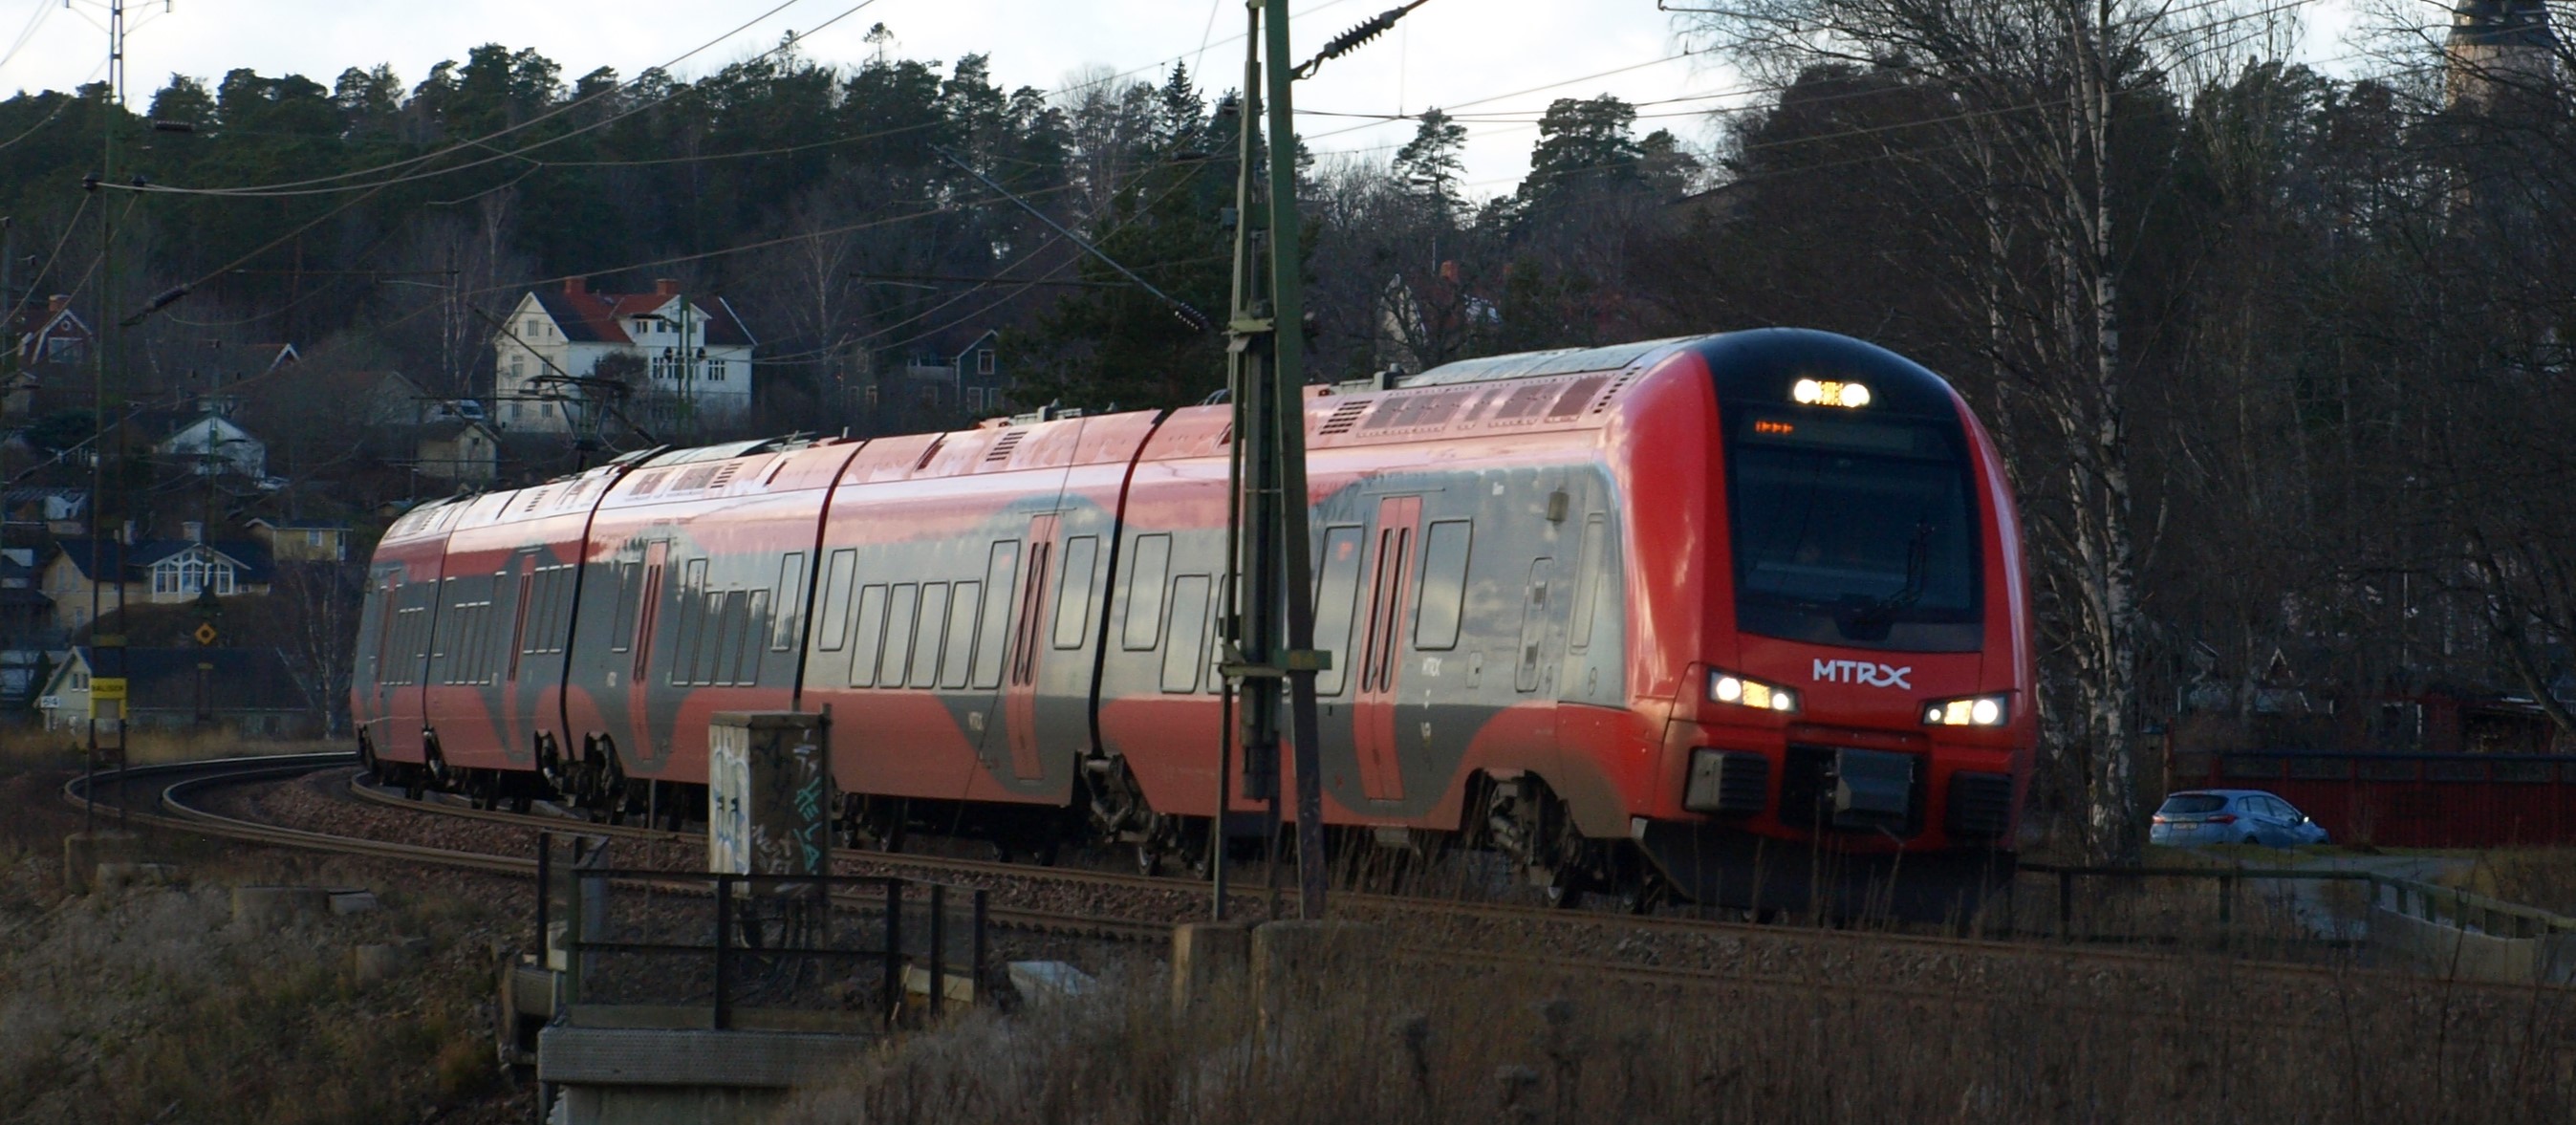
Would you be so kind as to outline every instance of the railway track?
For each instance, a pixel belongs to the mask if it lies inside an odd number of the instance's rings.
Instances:
[[[1417,954],[1465,965],[1562,968],[1642,982],[1724,978],[1739,984],[1755,983],[1741,971],[1710,964],[1672,964],[1643,959],[1663,952],[1729,957],[1747,945],[1803,944],[1845,959],[1860,954],[1884,958],[1982,962],[2017,961],[2143,971],[2173,964],[2174,951],[2059,943],[2034,934],[2027,940],[1949,937],[1874,929],[1843,929],[1602,912],[1343,890],[1334,897],[1338,917],[1485,935],[1508,944],[1506,948],[1451,947]],[[834,857],[859,873],[1054,883],[1091,890],[1181,893],[1194,900],[1190,918],[1133,923],[1121,936],[1153,941],[1168,935],[1170,923],[1202,918],[1208,891],[1206,883],[1186,878],[907,853],[835,849]],[[704,834],[628,825],[597,824],[564,816],[467,807],[454,798],[415,801],[371,785],[362,775],[352,775],[348,789],[356,799],[390,807],[531,828],[564,829],[569,822],[585,833],[644,842],[700,845]],[[2237,958],[2244,971],[2320,981],[2356,971],[2351,966]],[[1230,897],[1235,917],[1265,917],[1269,889],[1238,890]],[[1624,941],[1645,955],[1624,960],[1582,953],[1580,947]]]
[[[329,753],[158,764],[70,779],[63,788],[65,798],[75,806],[94,807],[105,816],[117,811],[103,801],[93,806],[89,795],[99,790],[121,790],[127,824],[259,844],[508,875],[534,876],[538,867],[534,858],[408,844],[270,825],[211,811],[196,803],[206,792],[225,787],[296,779],[319,771],[355,765],[355,754]],[[1169,926],[1114,917],[998,906],[987,911],[990,923],[1006,928],[1067,936],[1137,941],[1167,937]],[[562,822],[528,824],[548,818],[514,818],[524,827],[567,828]],[[405,807],[436,812],[475,812],[400,802]],[[852,898],[851,906],[863,910],[877,907],[876,899]],[[684,881],[697,872],[673,870],[673,879]],[[147,802],[145,809],[133,807],[138,796]],[[584,826],[583,831],[609,826]]]
[[[1348,892],[1335,898],[1341,917],[1398,924],[1407,931],[1482,935],[1486,948],[1463,936],[1456,944],[1404,948],[1399,957],[1463,967],[1540,972],[1651,984],[1706,983],[1763,991],[1823,987],[1929,1000],[1954,993],[1938,985],[1834,984],[1809,971],[1785,973],[1747,968],[1757,949],[1799,949],[1843,965],[1916,963],[1989,968],[2015,963],[2089,972],[2157,972],[2175,964],[2174,954],[2152,951],[1602,913]],[[533,858],[364,839],[260,823],[211,811],[198,804],[204,794],[223,787],[288,780],[354,764],[350,754],[320,754],[145,766],[98,776],[100,789],[124,780],[129,797],[142,795],[151,807],[126,812],[132,824],[271,845],[511,875],[535,875]],[[835,858],[870,873],[980,881],[1002,879],[1188,896],[1204,903],[1204,886],[1184,879],[915,854],[837,850]],[[701,834],[408,800],[376,789],[354,774],[346,790],[356,800],[421,814],[659,843],[698,844]],[[1174,920],[993,905],[987,915],[995,925],[1020,931],[1139,943],[1167,938]],[[2432,984],[2414,973],[2241,959],[2231,971],[2286,983],[2326,984],[2356,975]],[[2445,988],[2529,999],[2537,993],[2570,993],[2562,988],[2441,981]],[[1643,955],[1600,957],[1596,947],[1615,934],[1620,947],[1647,950]],[[63,787],[67,801],[84,803],[84,780],[75,778]],[[1255,909],[1268,897],[1264,890],[1242,892],[1238,902]],[[867,910],[873,902],[854,898],[853,908]],[[674,869],[675,880],[695,873]]]

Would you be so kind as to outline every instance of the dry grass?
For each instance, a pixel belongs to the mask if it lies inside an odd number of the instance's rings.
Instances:
[[[345,740],[336,741],[249,737],[227,730],[190,731],[154,729],[129,732],[127,748],[129,759],[136,765],[218,758],[351,750],[352,746]],[[0,723],[0,775],[31,769],[81,769],[87,756],[86,735],[71,731],[47,731],[32,723]]]
[[[296,854],[145,838],[148,856],[181,861],[180,882],[66,898],[60,878],[62,834],[78,828],[79,815],[58,798],[59,772],[0,777],[0,797],[13,811],[0,821],[0,1122],[262,1122],[494,1121],[515,1119],[497,1098],[487,1016],[492,943],[521,923],[506,896],[391,877],[386,870]],[[231,919],[230,886],[261,883],[372,887],[386,903],[377,913],[309,919],[276,931],[243,927]],[[398,980],[361,988],[349,972],[354,944],[426,939],[429,961]]]
[[[2576,916],[2576,848],[2537,848],[2533,849],[2499,849],[2479,854],[2472,869],[2452,882],[2478,893],[2562,915]]]
[[[2563,994],[2476,990],[2370,974],[2254,975],[2234,961],[2187,959],[2108,979],[2078,967],[2033,969],[1936,988],[1880,989],[1819,948],[1786,986],[1639,984],[1436,967],[1362,950],[1313,978],[1320,986],[1284,1002],[1267,1026],[1238,998],[1174,1019],[1164,1001],[1159,966],[1141,961],[1096,997],[1036,1005],[1016,1017],[981,1013],[883,1050],[831,1087],[806,1094],[775,1118],[782,1125],[1077,1121],[1107,1125],[1216,1121],[1264,1125],[1314,1122],[2061,1121],[2562,1122],[2569,1103],[2576,1009]]]

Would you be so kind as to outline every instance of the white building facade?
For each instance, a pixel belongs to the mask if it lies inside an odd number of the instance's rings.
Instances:
[[[559,290],[539,290],[526,293],[495,336],[494,407],[489,422],[505,431],[564,433],[581,427],[586,392],[565,380],[592,378],[601,360],[620,354],[635,357],[645,376],[637,389],[709,420],[738,418],[748,411],[752,400],[752,363],[756,343],[726,300],[687,295],[676,281],[662,280],[650,294],[595,293],[576,277]]]

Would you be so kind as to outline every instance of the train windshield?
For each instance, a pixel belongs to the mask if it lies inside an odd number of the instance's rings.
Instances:
[[[1738,626],[1748,632],[1810,642],[1915,651],[1976,651],[1982,642],[1977,524],[1963,435],[1955,421],[1819,416],[1816,412],[1754,409],[1735,419],[1728,457]]]

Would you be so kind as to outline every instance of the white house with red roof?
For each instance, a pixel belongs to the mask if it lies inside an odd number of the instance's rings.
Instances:
[[[631,354],[643,362],[651,391],[709,420],[737,418],[751,407],[754,339],[724,299],[686,294],[677,280],[658,280],[653,292],[626,294],[591,292],[582,278],[572,278],[559,290],[530,290],[506,318],[494,341],[496,357],[493,423],[505,431],[564,432],[573,429],[586,396],[566,378],[589,378],[600,361],[615,354]]]

